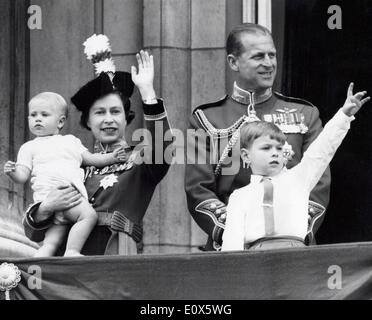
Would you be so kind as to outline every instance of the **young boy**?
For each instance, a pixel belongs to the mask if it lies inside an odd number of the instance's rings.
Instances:
[[[350,83],[348,90],[347,98],[344,105],[326,125],[323,130],[308,148],[299,164],[289,170],[285,169],[286,160],[283,154],[283,146],[286,140],[285,135],[274,124],[266,122],[253,122],[245,124],[240,130],[241,148],[241,157],[245,165],[251,167],[252,173],[250,184],[235,191],[231,194],[227,208],[227,217],[223,238],[222,251],[235,250],[273,249],[287,247],[304,246],[304,240],[307,232],[308,214],[308,201],[310,192],[317,183],[345,136],[356,113],[371,97],[363,98],[367,92],[359,92],[353,96],[353,83]]]
[[[125,149],[119,148],[108,154],[92,154],[84,147],[79,139],[71,135],[62,136],[58,133],[63,127],[67,117],[67,104],[63,97],[55,93],[45,92],[37,95],[30,100],[28,121],[30,130],[37,138],[22,145],[19,151],[16,163],[9,161],[4,165],[4,172],[16,183],[26,183],[31,176],[34,202],[42,202],[50,192],[56,189],[59,185],[68,183],[74,186],[83,196],[80,204],[64,212],[59,212],[55,214],[53,225],[47,230],[43,244],[37,252],[35,257],[53,256],[61,244],[67,232],[69,223],[74,223],[70,230],[66,247],[65,256],[79,256],[85,242],[97,221],[97,214],[88,201],[88,197],[83,181],[84,173],[80,165],[90,165],[101,167],[125,160]]]

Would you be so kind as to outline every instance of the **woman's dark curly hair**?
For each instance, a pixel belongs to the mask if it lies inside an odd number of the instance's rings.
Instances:
[[[114,91],[108,94],[117,94],[120,98],[123,104],[126,120],[128,125],[131,123],[135,116],[135,112],[131,110],[130,111],[131,106],[131,102],[129,98],[125,96],[119,91]],[[89,114],[90,108],[88,109],[84,109],[82,112],[80,120],[80,125],[85,128],[89,130],[91,130],[91,129],[87,124],[89,118]]]

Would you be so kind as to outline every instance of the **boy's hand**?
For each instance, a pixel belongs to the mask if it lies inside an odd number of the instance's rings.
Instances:
[[[354,83],[350,83],[347,94],[347,98],[342,108],[341,108],[344,113],[348,116],[352,116],[356,114],[364,104],[370,100],[369,96],[363,99],[363,97],[368,93],[365,91],[356,93],[355,96],[353,93]]]
[[[4,173],[8,175],[16,171],[16,163],[12,161],[7,161],[4,166]]]
[[[124,162],[128,160],[128,155],[125,151],[124,147],[121,146],[121,147],[116,148],[113,152],[113,154],[114,158],[120,162]]]

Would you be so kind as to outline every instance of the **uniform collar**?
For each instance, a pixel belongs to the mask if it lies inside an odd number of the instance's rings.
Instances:
[[[121,146],[123,146],[126,151],[130,151],[131,149],[127,142],[123,139],[122,139],[112,144],[102,144],[101,142],[97,141],[95,142],[94,149],[94,153],[108,153],[112,152],[117,148]]]
[[[266,101],[271,98],[272,94],[272,88],[268,88],[263,94],[258,94],[252,91],[247,91],[239,87],[235,81],[234,83],[233,92],[231,96],[232,99],[239,103],[246,105],[254,105],[265,102]]]

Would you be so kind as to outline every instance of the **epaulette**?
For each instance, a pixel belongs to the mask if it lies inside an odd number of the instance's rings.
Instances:
[[[194,110],[194,115],[198,120],[200,124],[208,134],[212,137],[225,138],[230,136],[241,126],[244,121],[246,117],[245,115],[241,116],[234,124],[227,128],[216,128],[208,119],[204,112],[202,108],[196,108],[198,109]]]
[[[228,96],[229,95],[225,95],[224,97],[219,100],[210,103],[204,104],[201,105],[196,107],[193,112],[195,112],[197,110],[201,110],[206,109],[212,107],[220,106],[227,100]]]
[[[299,98],[285,96],[282,94],[278,92],[274,92],[274,96],[275,95],[281,99],[287,102],[290,102],[304,104],[313,107],[315,107],[312,103],[306,100]]]

